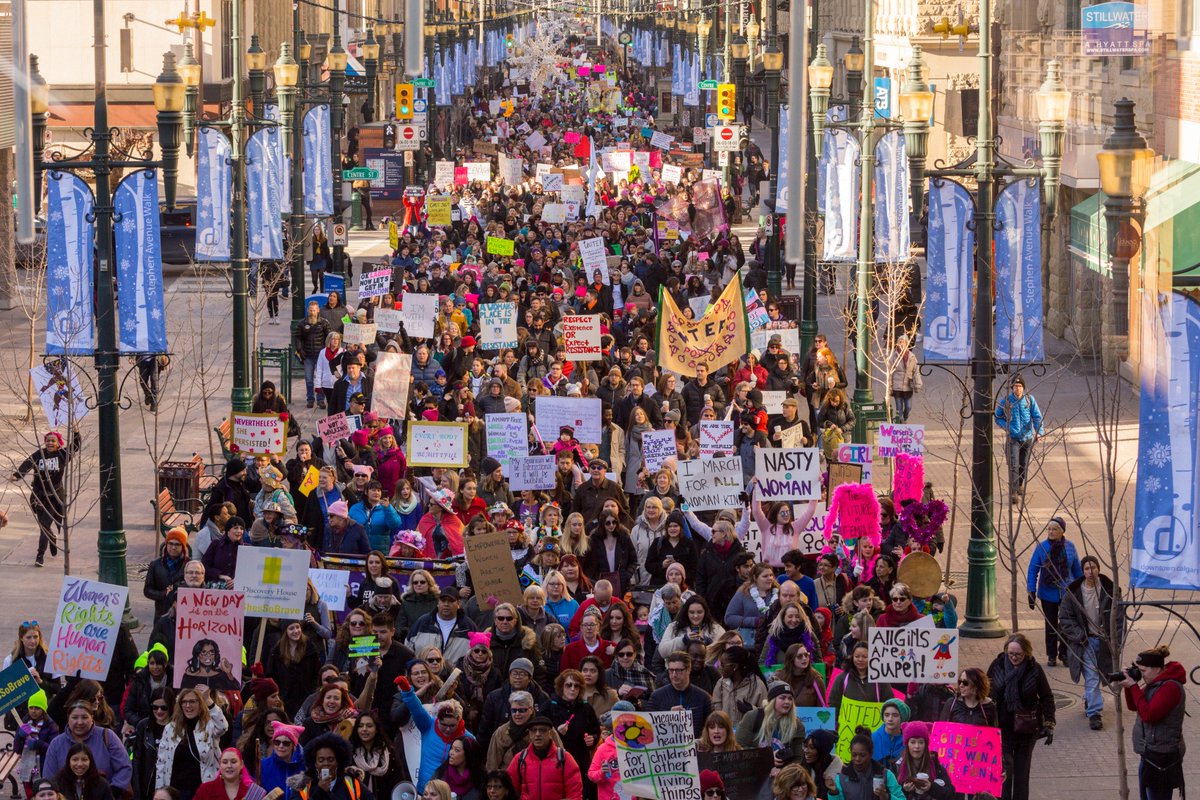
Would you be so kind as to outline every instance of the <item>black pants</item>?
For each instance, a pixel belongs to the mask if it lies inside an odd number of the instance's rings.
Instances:
[[[1002,751],[1006,764],[1003,800],[1029,800],[1029,787],[1033,750],[1038,740],[1034,736],[1009,734],[1002,738]]]
[[[144,397],[144,403],[148,405],[156,405],[159,397],[158,377],[160,372],[157,357],[150,356],[139,360],[137,364],[139,375],[139,381]]]
[[[37,560],[42,561],[48,546],[52,555],[57,555],[59,534],[63,521],[62,511],[56,509],[50,504],[44,502],[36,497],[31,497],[30,505],[39,526],[39,537],[37,553]]]
[[[267,307],[269,318],[273,319],[279,316],[279,297],[278,293],[273,291],[269,295],[267,301]]]
[[[1067,658],[1067,648],[1065,643],[1060,640],[1058,633],[1059,611],[1061,603],[1041,600],[1042,610],[1045,621],[1045,641],[1047,658],[1062,659],[1064,662]]]

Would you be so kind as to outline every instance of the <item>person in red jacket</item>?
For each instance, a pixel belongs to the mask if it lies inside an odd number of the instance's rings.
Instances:
[[[1182,761],[1186,746],[1182,734],[1186,696],[1182,689],[1188,677],[1183,667],[1178,661],[1167,661],[1170,649],[1162,645],[1140,653],[1135,660],[1143,686],[1127,670],[1121,683],[1127,707],[1137,714],[1132,737],[1134,749],[1142,758],[1139,770],[1140,796],[1146,800],[1171,800],[1176,788],[1184,788]]]
[[[554,744],[550,735],[553,725],[550,719],[544,716],[537,716],[530,724],[530,745],[517,754],[507,768],[507,772],[517,790],[519,800],[582,800],[583,791],[581,770],[570,753]]]
[[[263,787],[253,781],[245,767],[241,752],[235,748],[231,747],[222,751],[219,762],[218,775],[214,780],[202,783],[194,795],[197,800],[263,800],[267,793]]]
[[[915,621],[923,616],[915,607],[911,590],[905,583],[895,583],[892,588],[890,598],[891,602],[875,622],[876,627],[900,627]]]

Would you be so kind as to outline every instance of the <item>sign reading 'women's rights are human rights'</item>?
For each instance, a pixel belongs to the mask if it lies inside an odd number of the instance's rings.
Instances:
[[[815,448],[760,448],[755,450],[755,474],[759,482],[760,500],[786,500],[799,501],[820,499],[821,495],[821,476],[819,450]]]

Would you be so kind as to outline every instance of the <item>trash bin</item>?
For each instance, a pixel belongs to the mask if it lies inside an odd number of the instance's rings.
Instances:
[[[178,510],[194,513],[201,511],[200,483],[204,470],[204,460],[197,454],[191,460],[162,462],[159,467],[159,487],[169,490]]]

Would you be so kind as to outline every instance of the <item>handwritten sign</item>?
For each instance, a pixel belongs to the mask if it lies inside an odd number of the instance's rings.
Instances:
[[[466,423],[444,422],[411,422],[408,426],[407,449],[407,463],[411,466],[450,467],[460,468],[467,466],[467,427]]]
[[[845,484],[858,484],[862,482],[862,464],[845,464],[838,462],[830,462],[828,466],[827,496],[831,496],[838,486]]]
[[[0,716],[24,703],[37,692],[40,688],[23,659],[18,659],[0,673]]]
[[[320,598],[330,611],[343,611],[346,607],[347,590],[349,574],[346,570],[309,568],[309,579],[313,584]]]
[[[546,203],[543,207],[541,217],[543,222],[554,224],[563,224],[566,220],[566,205],[562,203]]]
[[[847,443],[839,445],[837,453],[837,461],[845,463],[859,464],[863,466],[862,482],[870,484],[872,477],[872,445]]]
[[[47,672],[54,676],[74,675],[78,672],[84,677],[102,681],[107,678],[116,642],[117,628],[120,624],[128,594],[128,588],[78,577],[66,576],[63,581],[53,631],[48,645]]]
[[[733,443],[735,434],[734,423],[730,420],[700,420],[699,425],[699,444],[701,456],[713,456],[719,454],[731,454],[735,451]]]
[[[937,722],[933,724],[930,749],[936,752],[939,760],[949,773],[950,781],[957,792],[967,796],[987,791],[998,797],[1003,792],[1003,778],[1001,736],[999,728],[968,725],[948,722]]]
[[[881,423],[877,439],[880,456],[884,458],[894,457],[898,453],[906,453],[910,455],[920,455],[924,453],[924,442],[925,432],[924,425],[908,424],[897,424]]]
[[[514,252],[514,240],[501,237],[488,236],[487,240],[486,253],[506,257],[511,257]]]
[[[546,174],[542,182],[543,191],[548,192],[562,192],[564,185],[564,174],[552,172]],[[549,221],[545,216],[543,218]]]
[[[698,765],[701,770],[714,770],[721,776],[725,789],[725,797],[729,800],[772,800],[772,772],[774,764],[773,751],[770,746],[724,752],[708,752],[698,753]]]
[[[434,294],[405,293],[402,298],[401,320],[408,335],[419,338],[433,338],[435,334],[435,324],[438,313],[438,296]]]
[[[481,337],[481,346],[485,349],[499,350],[516,348],[518,340],[516,317],[517,317],[517,303],[501,303],[485,303],[479,306],[479,321]]]
[[[246,617],[261,618],[303,619],[310,557],[309,551],[243,545],[238,548],[234,589],[244,595],[244,612]]]
[[[802,707],[798,706],[794,709],[797,717],[803,722],[806,734],[810,733],[815,730],[825,730],[837,732],[837,710],[832,707]]]
[[[669,150],[674,141],[674,137],[660,131],[654,131],[651,137],[650,142],[650,146],[664,150]]]
[[[682,177],[682,167],[671,164],[664,164],[661,171],[661,180],[666,183],[678,184]]]
[[[466,162],[464,166],[466,171],[466,181],[471,182],[477,181],[488,182],[491,180],[491,161],[482,161],[480,162]]]
[[[286,450],[286,431],[287,423],[276,414],[250,414],[235,412],[231,414],[231,434],[232,442],[242,454],[283,454]]]
[[[237,690],[241,684],[242,662],[241,654],[244,628],[244,597],[240,592],[228,590],[180,588],[177,592],[174,673],[174,687],[183,688],[204,684],[215,690]]]
[[[815,448],[760,448],[755,451],[756,476],[759,480],[759,497],[763,500],[808,500],[819,499],[821,495],[821,481],[819,457],[819,450]]]
[[[882,724],[882,703],[858,701],[843,697],[837,712],[837,732],[838,736],[835,754],[845,762],[850,763],[850,743],[858,726],[864,726],[873,731]]]
[[[481,598],[493,596],[504,602],[509,602],[519,605],[523,602],[523,593],[518,580],[506,534],[500,531],[493,531],[465,537],[464,541],[466,560],[476,595]]]
[[[607,253],[603,236],[579,240],[579,251],[585,273],[590,284],[594,271],[599,271],[604,283],[608,283]]]
[[[853,541],[865,536],[872,538],[880,536],[879,503],[870,484],[842,484],[835,489],[831,496],[830,504],[833,520],[827,520],[827,525],[832,533],[832,522],[836,521],[842,538]]]
[[[896,454],[893,464],[893,497],[898,506],[906,499],[918,500],[922,499],[924,488],[924,473],[922,457],[901,452]]]
[[[435,161],[435,167],[434,184],[439,188],[444,189],[454,184],[455,163],[452,161]]]
[[[377,332],[376,324],[372,323],[346,323],[343,327],[343,342],[346,344],[355,344],[370,345],[375,343]]]
[[[349,438],[352,432],[350,428],[347,416],[344,412],[322,418],[318,418],[316,425],[318,433],[326,447],[333,447],[339,442]]]
[[[376,356],[374,382],[372,396],[373,411],[386,419],[405,419],[408,413],[408,401],[411,378],[412,359],[409,354],[381,351]]]
[[[359,299],[382,296],[389,291],[392,272],[390,268],[370,272],[361,276],[358,292]]]
[[[629,796],[662,800],[700,800],[699,771],[691,710],[657,712],[622,712],[614,717],[613,726],[621,785]]]
[[[439,195],[426,197],[427,224],[431,226],[445,227],[452,225],[452,198],[447,195]]]
[[[770,415],[783,414],[783,402],[787,398],[788,394],[786,390],[767,390],[762,392],[763,402],[763,409]]]
[[[553,490],[556,484],[556,459],[554,455],[524,456],[512,458],[509,463],[509,480],[511,490],[515,492],[526,490],[540,491]]]
[[[665,430],[643,431],[641,445],[643,462],[650,471],[656,471],[662,468],[663,461],[668,458],[676,456],[675,431],[670,429]]]
[[[570,360],[597,360],[601,358],[601,340],[600,317],[596,315],[569,315],[563,317],[562,324],[564,348],[563,355]]]
[[[536,406],[536,423],[539,431],[546,431],[554,435],[563,425],[570,425],[575,431],[576,438],[583,443],[599,444],[601,437],[601,400],[597,398],[579,398],[548,396],[537,397]]]
[[[933,627],[932,619],[924,617],[903,627],[872,627],[868,635],[869,656],[869,680],[873,682],[896,683],[949,683],[958,675],[958,631]]]
[[[486,454],[498,461],[505,467],[505,473],[510,475],[509,463],[512,458],[528,456],[529,447],[527,415],[522,412],[489,414],[485,415],[486,431]]]
[[[678,473],[680,492],[692,511],[716,510],[741,506],[739,496],[744,488],[740,458],[729,457],[715,458],[706,457],[678,462]]]
[[[401,310],[381,307],[375,310],[375,322],[378,331],[389,333],[398,333],[403,319],[403,313]]]

